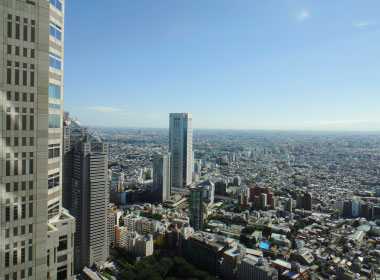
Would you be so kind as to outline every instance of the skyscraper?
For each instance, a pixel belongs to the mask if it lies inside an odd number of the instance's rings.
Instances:
[[[171,166],[171,180],[172,188],[182,188],[187,186],[191,184],[192,180],[193,166],[193,160],[192,143],[193,137],[192,120],[192,116],[187,113],[170,113],[169,138],[169,151],[172,155]]]
[[[203,215],[204,211],[203,198],[203,186],[198,185],[200,186],[191,186],[189,189],[189,216],[190,224],[194,229],[195,231],[202,230],[203,226],[204,217]]]
[[[64,27],[64,1],[58,0],[15,0],[10,1],[0,1],[0,21],[2,27],[0,31],[0,68],[0,102],[1,106],[0,119],[1,150],[0,167],[1,204],[0,279],[72,279],[73,251],[72,244],[75,227],[75,221],[61,205],[62,161],[61,157],[62,133],[61,127],[62,119],[62,106]]]
[[[162,202],[166,201],[171,195],[171,182],[170,169],[171,153],[166,153],[164,154],[155,154],[153,160],[153,198],[155,201]]]
[[[64,159],[63,178],[64,176],[63,190],[65,194],[63,202],[65,206],[76,219],[76,228],[74,248],[76,257],[75,260],[75,271],[80,272],[85,266],[89,267],[96,263],[100,263],[105,262],[109,255],[108,226],[108,206],[109,202],[108,181],[108,144],[101,141],[96,133],[89,133],[87,127],[81,126],[77,120],[70,118],[68,113],[64,112],[63,143]]]

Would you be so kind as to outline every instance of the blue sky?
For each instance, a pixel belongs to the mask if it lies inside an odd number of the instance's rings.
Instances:
[[[220,128],[284,130],[380,130],[380,0],[260,0],[113,0],[67,1],[66,3],[65,34],[65,66],[64,109],[79,118],[81,123],[93,126],[142,127],[168,127],[169,112],[188,112],[193,114],[195,128]]]

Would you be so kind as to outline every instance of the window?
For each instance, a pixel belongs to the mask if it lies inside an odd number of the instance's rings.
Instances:
[[[9,257],[10,253],[8,252],[6,252],[5,255],[5,267],[9,267]]]
[[[11,184],[10,183],[6,183],[6,192],[10,192],[10,188]]]
[[[6,146],[9,147],[10,147],[11,138],[10,137],[6,137]]]
[[[35,58],[35,50],[33,49],[31,49],[30,53],[31,51],[31,58]]]
[[[15,92],[15,101],[19,101],[19,92]]]
[[[27,86],[27,71],[25,70],[23,70],[23,86]]]
[[[17,46],[15,48],[15,53],[18,57],[20,54],[20,48],[21,47]]]
[[[17,250],[14,250],[13,253],[13,264],[16,265],[17,263],[17,257],[18,253],[17,255]]]
[[[60,178],[59,173],[55,173],[48,176],[48,189],[49,189],[59,186],[59,182]]]
[[[59,70],[61,70],[61,57],[51,52],[49,52],[49,66],[53,67]]]
[[[34,172],[34,170],[33,159],[30,159],[29,162],[29,174],[33,174]]]
[[[12,73],[11,75],[12,69],[11,68],[7,68],[7,84],[11,84],[12,82]]]
[[[60,86],[52,84],[49,84],[49,97],[51,98],[60,99],[61,97],[61,93]]]
[[[29,203],[29,217],[32,217],[33,215],[33,203]]]
[[[34,116],[30,116],[30,130],[34,130]]]
[[[7,45],[7,54],[12,54],[12,46],[11,45]]]
[[[6,176],[10,176],[10,160],[8,160],[10,159],[6,160]]]
[[[7,91],[7,100],[10,101],[11,99],[11,92],[9,91]]]
[[[60,105],[54,104],[49,103],[49,108],[51,109],[55,109],[59,110],[60,109]]]
[[[29,26],[25,25],[23,27],[23,39],[24,41],[28,41],[28,27]]]
[[[17,146],[15,147],[19,146],[19,139],[20,138],[16,137],[14,139],[14,146]]]
[[[10,39],[12,36],[12,22],[8,22],[7,25],[7,35]]]
[[[67,243],[68,239],[66,234],[65,236],[60,236],[59,238],[59,242],[58,251],[62,251],[67,249]]]
[[[6,221],[10,221],[10,207],[8,206],[6,207],[5,208],[5,219]]]
[[[62,4],[61,0],[50,0],[50,3],[60,11],[62,11]]]
[[[62,30],[60,26],[51,21],[50,22],[50,35],[54,37],[60,41],[61,41],[61,36]]]
[[[16,35],[16,39],[20,39],[20,24],[18,23],[16,23],[16,30],[15,30],[16,32],[15,37]]]
[[[14,175],[18,175],[19,170],[18,167],[18,160],[14,160]]]
[[[60,148],[59,146],[61,145],[57,144],[51,144],[50,143],[48,152],[48,156],[49,160],[51,158],[59,157],[60,152]]]
[[[24,219],[26,218],[26,208],[25,204],[22,204],[21,207],[21,218]],[[24,230],[25,232],[25,227]]]
[[[60,115],[58,114],[49,114],[49,128],[60,128]]]
[[[22,130],[26,130],[27,124],[27,119],[26,121],[27,117],[28,116],[24,115],[22,117]]]
[[[35,73],[34,72],[30,72],[30,86],[33,87],[34,87],[35,83]]]
[[[31,42],[35,42],[35,27],[31,27]]]
[[[19,69],[15,69],[15,84],[18,85],[19,85],[20,74],[19,71],[20,73]]]
[[[28,249],[29,253],[28,251],[28,259],[29,261],[33,260],[33,248],[31,245]],[[31,275],[31,273],[28,274]]]
[[[30,139],[30,146],[33,146],[34,144],[34,138],[32,137],[30,137],[29,141]]]

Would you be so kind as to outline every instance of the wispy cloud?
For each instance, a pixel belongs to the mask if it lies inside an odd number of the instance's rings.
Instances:
[[[371,25],[375,23],[374,21],[360,21],[362,22],[357,22],[353,25],[356,27],[360,27],[358,28],[365,27]]]
[[[296,14],[296,19],[301,22],[307,19],[308,17],[309,19],[310,14],[307,10],[303,10],[297,13]]]
[[[162,116],[161,113],[152,113],[145,115],[145,116],[149,118],[154,118],[152,119],[156,118],[160,118]]]
[[[114,107],[100,106],[88,106],[87,109],[98,112],[105,113],[116,113],[123,112],[123,109]]]
[[[309,122],[307,123],[308,125],[323,126],[345,125],[367,124],[373,124],[380,123],[380,121],[372,120],[329,120],[327,121]]]

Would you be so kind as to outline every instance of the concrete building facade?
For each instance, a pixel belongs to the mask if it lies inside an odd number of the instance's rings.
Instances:
[[[170,173],[171,169],[170,170],[171,153],[166,153],[164,154],[155,154],[153,160],[153,189],[152,193],[154,201],[161,202],[165,202],[171,195],[171,177]]]
[[[0,133],[1,137],[0,146],[1,153],[0,164],[1,235],[0,242],[0,279],[73,279],[73,251],[72,244],[75,227],[75,221],[61,205],[62,164],[61,154],[62,144],[62,134],[61,125],[62,121],[64,22],[64,1],[58,0],[53,1],[39,0],[28,1],[24,0],[0,0],[0,38],[0,74]]]
[[[90,134],[87,127],[81,126],[77,120],[70,118],[68,113],[65,113],[64,124],[64,170],[64,204],[70,212],[76,219],[75,250],[75,271],[80,272],[85,266],[90,267],[96,263],[101,263],[107,260],[109,253],[108,228],[108,206],[109,202],[108,181],[108,144],[101,141],[96,133]]]
[[[169,134],[169,151],[172,157],[171,164],[171,183],[173,188],[183,188],[191,184],[192,180],[193,168],[193,154],[192,147],[193,137],[192,118],[191,114],[185,113],[170,113]]]

